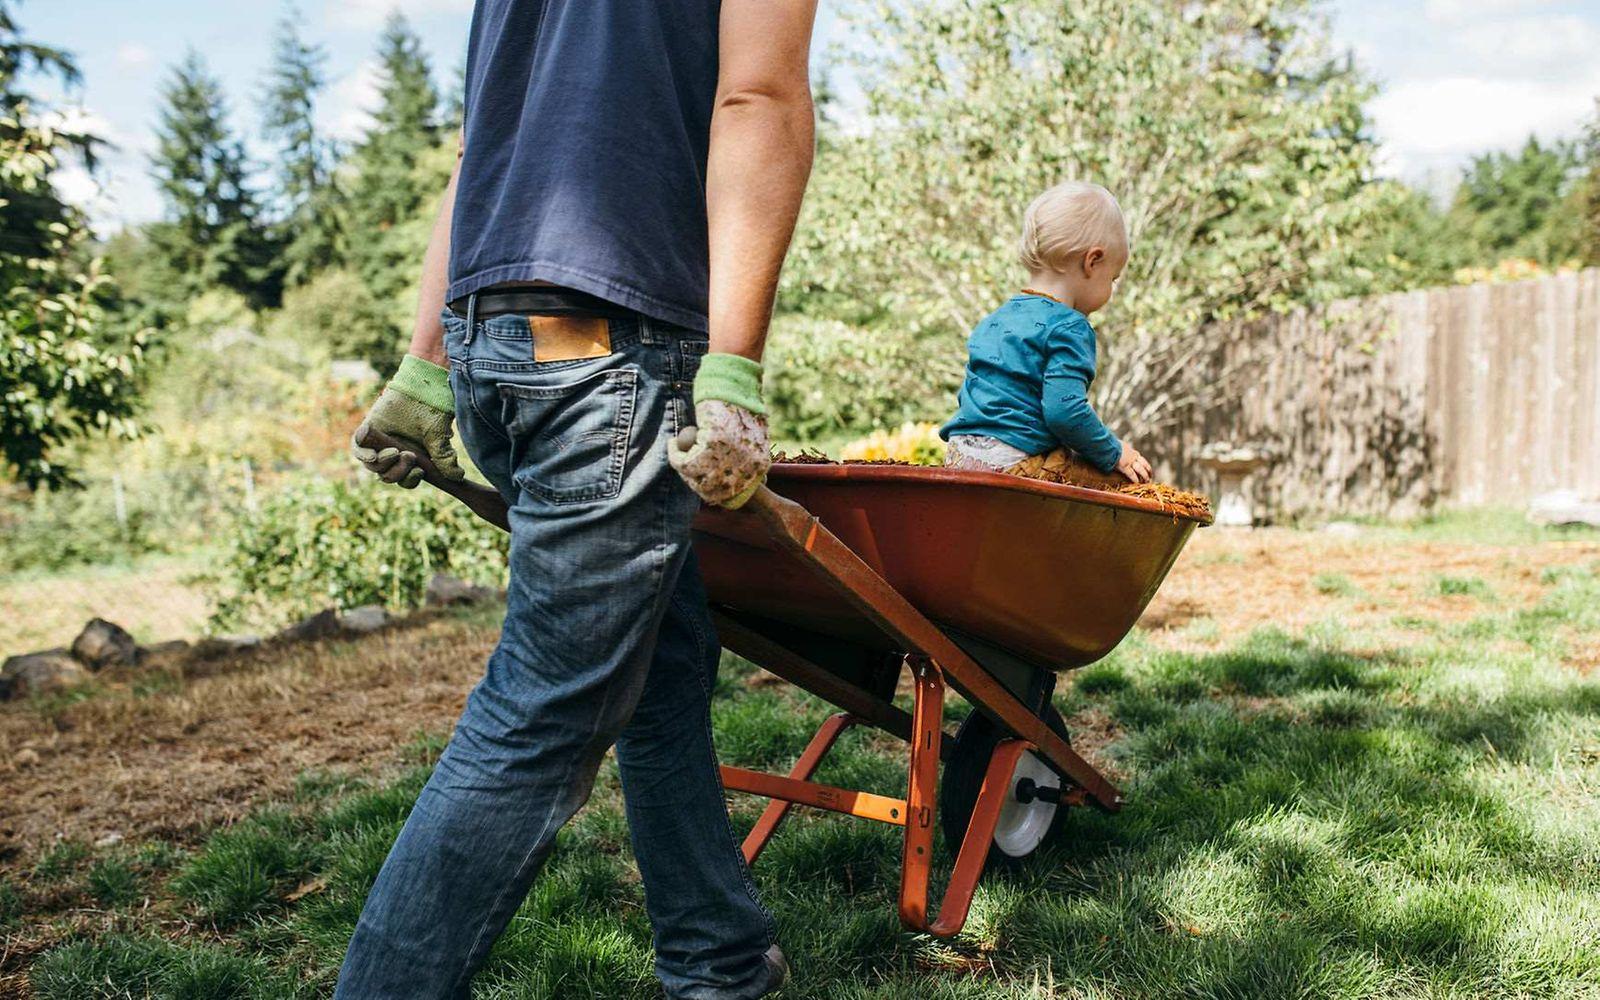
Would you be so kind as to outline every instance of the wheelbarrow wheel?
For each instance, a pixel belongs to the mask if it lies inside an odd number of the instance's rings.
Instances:
[[[1020,864],[1061,829],[1067,809],[1052,801],[1032,794],[1032,789],[1060,788],[1063,781],[1036,753],[1024,753],[1014,771],[988,856],[988,866],[1012,867]],[[980,711],[973,710],[958,728],[941,786],[940,820],[950,851],[957,851],[964,839],[994,749],[1009,734]],[[1055,733],[1070,743],[1070,736],[1058,712],[1051,705],[1042,718]]]

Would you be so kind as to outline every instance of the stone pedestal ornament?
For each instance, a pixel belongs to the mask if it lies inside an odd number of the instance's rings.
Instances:
[[[1269,458],[1263,450],[1247,446],[1239,447],[1226,442],[1210,442],[1201,449],[1198,464],[1215,472],[1219,480],[1218,495],[1214,522],[1217,526],[1250,528],[1256,522],[1249,493],[1246,489],[1246,482],[1251,474],[1269,465]]]

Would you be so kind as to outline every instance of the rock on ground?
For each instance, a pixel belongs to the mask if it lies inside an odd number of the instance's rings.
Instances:
[[[72,655],[92,670],[99,670],[109,666],[133,666],[138,660],[138,647],[132,636],[120,626],[101,618],[95,618],[90,621],[74,641],[71,648]]]
[[[340,630],[340,622],[337,610],[333,608],[327,608],[280,632],[276,638],[284,642],[297,642],[330,637],[338,634]]]
[[[493,588],[472,584],[447,574],[437,573],[429,580],[426,590],[426,603],[431,606],[440,606],[470,604],[487,601],[495,597],[497,593]]]
[[[251,634],[235,634],[207,637],[196,643],[191,654],[195,658],[203,660],[219,658],[226,655],[259,647],[263,641],[259,636]]]
[[[190,643],[184,640],[173,640],[140,647],[138,656],[140,665],[146,667],[170,664],[184,658],[191,648]]]
[[[1547,525],[1586,525],[1600,528],[1600,498],[1580,496],[1575,490],[1560,490],[1538,496],[1529,502],[1528,517],[1533,523]]]
[[[57,649],[9,657],[0,668],[0,692],[6,697],[22,697],[32,694],[42,694],[65,689],[81,683],[88,679],[90,673],[67,650]]]
[[[339,617],[339,626],[344,632],[357,635],[375,632],[387,626],[392,620],[386,609],[380,605],[365,605],[346,612]]]

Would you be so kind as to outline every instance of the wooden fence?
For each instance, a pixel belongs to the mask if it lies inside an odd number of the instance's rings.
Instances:
[[[1205,368],[1231,374],[1183,421],[1170,455],[1181,456],[1171,471],[1179,483],[1209,483],[1196,459],[1205,442],[1261,445],[1273,456],[1270,466],[1253,478],[1258,510],[1276,519],[1354,514],[1410,515],[1438,504],[1516,506],[1547,490],[1569,489],[1600,496],[1600,268],[1528,281],[1427,290],[1345,302],[1318,313],[1299,313],[1243,327],[1218,337],[1218,349]]]

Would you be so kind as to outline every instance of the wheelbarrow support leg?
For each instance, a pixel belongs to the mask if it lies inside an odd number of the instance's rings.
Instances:
[[[1017,763],[1030,746],[1022,740],[1004,740],[993,753],[939,913],[931,919],[928,910],[928,893],[936,818],[944,690],[940,669],[926,657],[907,657],[916,687],[908,782],[907,815],[899,909],[905,927],[939,937],[952,937],[964,926]]]
[[[830,717],[819,729],[805,749],[790,772],[789,778],[806,782],[814,773],[841,734],[856,722],[849,713],[838,713]],[[743,842],[742,848],[747,864],[753,865],[791,809],[793,801],[773,798]]]

